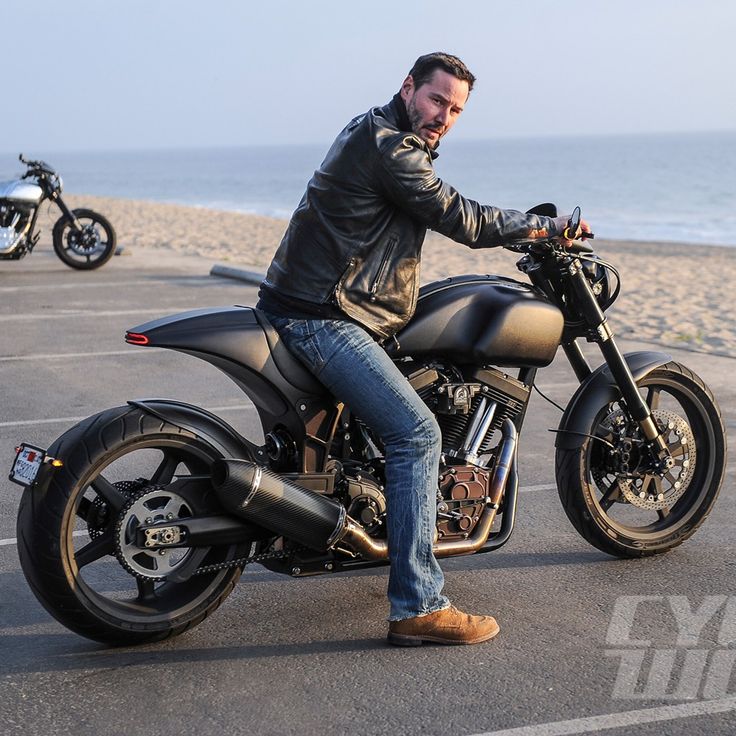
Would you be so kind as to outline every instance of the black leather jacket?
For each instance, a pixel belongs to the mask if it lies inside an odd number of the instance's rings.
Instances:
[[[545,229],[551,235],[557,234],[552,218],[482,205],[466,198],[436,176],[432,162],[437,154],[412,132],[403,102],[397,94],[387,106],[375,108],[353,119],[334,141],[319,169],[314,174],[273,259],[263,284],[265,292],[320,305],[336,305],[340,311],[378,336],[388,338],[408,322],[415,309],[418,292],[421,248],[428,228],[473,248],[492,247],[511,239],[527,237],[531,230]]]

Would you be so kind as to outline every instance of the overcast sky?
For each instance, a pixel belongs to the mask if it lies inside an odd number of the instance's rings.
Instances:
[[[417,55],[441,49],[461,56],[478,78],[477,86],[452,136],[459,140],[498,137],[736,129],[736,3],[732,0],[434,0],[295,1],[277,0],[0,0],[3,59],[3,110],[0,119],[0,153],[329,142],[351,116],[392,97]]]

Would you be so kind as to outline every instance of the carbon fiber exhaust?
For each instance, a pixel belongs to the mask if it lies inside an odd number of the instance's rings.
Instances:
[[[222,504],[229,512],[312,549],[322,551],[333,549],[372,560],[388,560],[388,541],[371,537],[360,524],[348,516],[344,507],[335,501],[320,494],[299,486],[284,478],[249,461],[234,459],[222,459],[212,465],[212,484]],[[472,553],[480,549],[487,541],[510,474],[515,467],[517,435],[513,422],[507,419],[503,422],[501,446],[484,511],[471,536],[466,539],[435,543],[434,552],[437,558]]]
[[[315,550],[324,551],[333,546],[343,529],[347,515],[345,508],[336,502],[317,493],[303,488],[252,462],[234,459],[223,459],[215,462],[212,467],[212,484],[221,502],[227,511]]]

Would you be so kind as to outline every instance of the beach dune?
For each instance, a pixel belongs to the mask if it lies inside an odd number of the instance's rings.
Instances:
[[[645,341],[736,357],[736,306],[732,291],[736,278],[736,248],[668,243],[609,241],[600,231],[594,243],[598,255],[613,264],[621,273],[623,285],[620,298],[609,311],[609,320],[615,334]],[[67,200],[72,207],[91,207],[109,218],[117,231],[118,241],[134,257],[138,249],[160,249],[201,256],[217,261],[262,271],[266,269],[286,227],[286,221],[266,217],[153,202],[77,195],[70,195]],[[500,248],[473,250],[430,232],[423,251],[422,282],[465,273],[494,273],[526,280],[515,268],[516,255]],[[55,210],[40,217],[45,239],[50,239],[50,229],[58,214]]]

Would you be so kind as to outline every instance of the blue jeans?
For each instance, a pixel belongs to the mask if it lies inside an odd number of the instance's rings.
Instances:
[[[437,611],[450,605],[443,593],[444,576],[432,550],[436,519],[438,474],[441,451],[441,433],[434,416],[382,348],[364,329],[349,320],[293,319],[267,315],[288,348],[330,391],[379,436],[384,445],[386,469],[387,530],[391,566],[388,589],[390,608],[389,620],[400,620]]]

